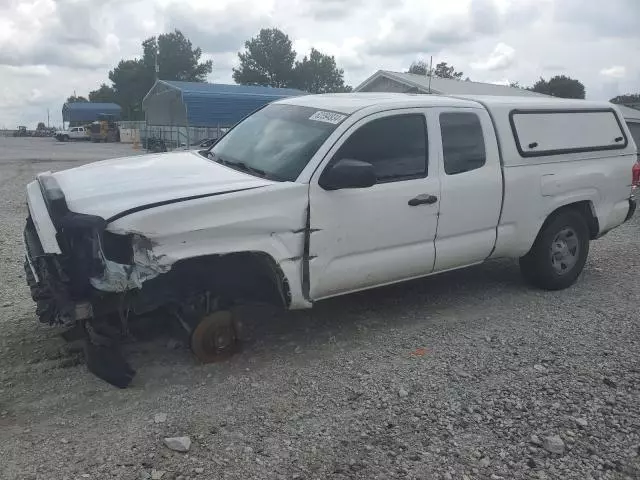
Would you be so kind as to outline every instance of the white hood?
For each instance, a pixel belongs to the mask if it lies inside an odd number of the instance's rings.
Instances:
[[[54,174],[65,196],[68,207],[73,212],[94,215],[107,219],[122,212],[145,205],[202,195],[221,193],[265,186],[275,182],[247,174],[219,164],[203,157],[195,152],[185,152],[142,155],[102,161],[58,172]]]

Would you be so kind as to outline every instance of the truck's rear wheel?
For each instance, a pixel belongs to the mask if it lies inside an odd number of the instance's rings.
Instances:
[[[584,217],[576,211],[566,210],[554,216],[547,221],[538,235],[530,251],[524,256],[520,258],[520,268],[525,279],[531,284],[537,287],[548,290],[559,290],[571,286],[577,279],[585,265],[589,249],[589,231]]]

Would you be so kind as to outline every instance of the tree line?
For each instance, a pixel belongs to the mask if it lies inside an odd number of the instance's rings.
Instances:
[[[109,83],[102,83],[99,88],[90,92],[87,97],[71,95],[66,102],[93,102],[118,103],[122,108],[123,120],[143,120],[142,100],[157,79],[196,82],[205,82],[213,67],[213,60],[202,60],[202,50],[195,45],[178,29],[172,32],[148,38],[141,43],[142,53],[139,58],[121,60],[108,74]],[[311,93],[349,92],[353,88],[344,82],[344,70],[338,67],[334,56],[325,54],[314,48],[300,60],[296,60],[297,54],[288,35],[276,28],[260,29],[258,34],[245,42],[243,51],[238,52],[238,66],[233,69],[232,77],[237,84],[299,89]],[[525,87],[514,81],[510,86],[557,97],[585,99],[586,94],[584,83],[564,75],[559,75],[548,79],[541,78],[531,86]],[[425,61],[415,61],[409,67],[406,73],[466,81],[471,80],[447,62],[439,62],[433,69]],[[627,94],[610,99],[614,103],[640,103],[640,94]]]
[[[110,84],[102,83],[99,88],[89,93],[87,97],[74,95],[67,98],[67,103],[80,102],[94,102],[117,103],[122,107],[123,120],[143,120],[142,100],[152,87],[156,79],[196,82],[204,82],[213,69],[213,60],[202,61],[202,50],[193,46],[190,40],[179,30],[146,39],[142,44],[142,57],[135,59],[123,59],[108,75]],[[334,57],[323,53],[314,48],[298,62],[290,38],[279,29],[261,29],[258,35],[246,41],[244,51],[238,52],[239,66],[233,69],[233,79],[237,84],[293,88],[313,93],[347,92],[353,89],[344,83],[344,70],[338,68]]]

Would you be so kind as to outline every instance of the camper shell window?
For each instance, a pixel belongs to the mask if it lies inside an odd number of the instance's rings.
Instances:
[[[617,149],[627,148],[628,140],[621,122],[613,109],[547,110],[525,110],[517,109],[510,112],[510,123],[518,151],[522,157],[532,157]]]

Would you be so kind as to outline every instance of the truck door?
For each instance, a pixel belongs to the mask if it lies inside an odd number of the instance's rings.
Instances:
[[[438,135],[434,135],[441,160],[441,190],[440,213],[437,238],[435,242],[436,256],[435,271],[441,271],[473,264],[483,261],[490,255],[495,245],[497,228],[502,204],[502,175],[497,141],[492,123],[487,112],[481,109],[463,108],[449,109],[439,108],[433,109],[438,125]]]
[[[331,149],[310,183],[309,289],[309,297],[314,300],[426,275],[433,270],[435,255],[434,241],[436,233],[440,191],[438,175],[438,157],[428,139],[426,109],[409,109],[379,113],[369,116],[354,124]],[[377,178],[375,185],[365,188],[350,188],[326,191],[318,182],[323,171],[342,159],[358,160],[372,164]]]

